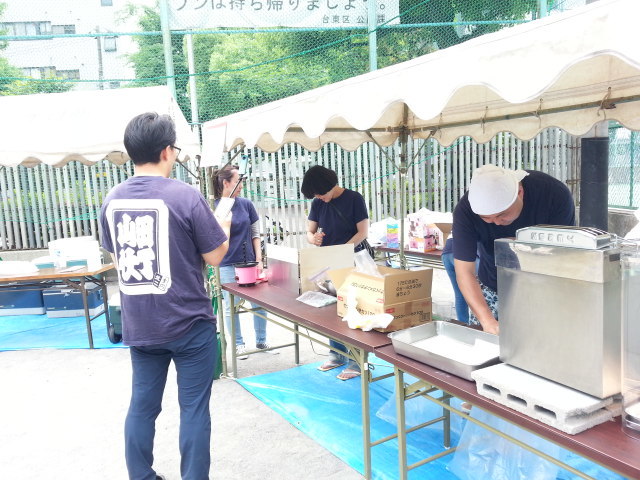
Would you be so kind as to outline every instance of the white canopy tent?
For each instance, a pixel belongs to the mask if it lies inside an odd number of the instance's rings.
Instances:
[[[442,146],[448,146],[461,136],[469,136],[479,143],[490,141],[499,131],[510,131],[522,140],[529,140],[547,127],[559,127],[573,135],[583,135],[603,120],[616,120],[631,130],[640,130],[640,30],[636,24],[640,14],[640,0],[601,0],[590,5],[485,35],[459,45],[376,71],[207,122],[203,127],[203,166],[218,164],[222,154],[241,146],[272,152],[293,141],[314,152],[330,141],[351,152],[363,143],[372,141],[384,148],[400,139],[399,182],[401,186],[407,166],[407,139],[436,139]],[[404,208],[404,190],[400,189],[401,197],[400,206]],[[401,258],[404,264],[403,245],[401,241]]]
[[[182,150],[181,160],[193,158],[200,153],[199,137],[191,129],[177,103],[166,86],[91,91],[75,91],[63,93],[10,96],[0,96],[0,166],[32,166],[42,163],[54,166],[62,166],[73,160],[91,165],[105,158],[116,164],[122,164],[129,160],[124,147],[123,138],[126,125],[136,115],[149,111],[170,115],[175,121],[177,132],[177,144]]]
[[[640,129],[640,51],[640,29],[636,26],[640,13],[640,2],[636,0],[601,0],[588,6],[502,30],[447,49],[205,123],[203,130],[203,165],[218,164],[221,154],[241,145],[274,152],[286,143],[295,142],[312,151],[318,151],[324,143],[333,142],[348,150],[353,150],[366,141],[374,141],[381,146],[389,146],[405,134],[419,139],[433,137],[446,147],[457,138],[466,135],[481,143],[488,141],[500,131],[510,131],[522,139],[531,139],[543,129],[554,126],[576,135],[583,134],[599,121],[614,119],[631,129]]]

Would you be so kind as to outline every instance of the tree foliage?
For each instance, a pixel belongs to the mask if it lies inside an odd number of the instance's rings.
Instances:
[[[287,33],[276,32],[197,34],[193,37],[199,117],[203,121],[229,114],[364,73],[369,70],[369,36],[362,30],[319,30]],[[504,28],[504,21],[521,20],[534,16],[539,0],[400,0],[401,23],[415,26],[404,28],[380,28],[377,32],[377,59],[379,67],[387,66],[463,42],[472,38]],[[137,84],[154,85],[166,83],[162,42],[162,37],[156,36],[138,36],[139,52],[131,56],[138,79],[147,79]],[[171,34],[178,101],[185,112],[189,113],[187,63],[183,35]],[[160,31],[159,10],[142,7],[139,23],[144,31]],[[487,22],[474,25],[424,25],[431,23],[450,23],[455,21],[474,22]]]
[[[146,86],[163,85],[167,84],[164,56],[163,40],[161,35],[142,35],[134,38],[139,47],[139,51],[129,56],[134,66],[137,81],[135,86]],[[171,34],[171,48],[174,67],[177,100],[188,119],[190,115],[190,105],[187,93],[188,75],[188,70],[185,52],[183,45],[183,35],[177,34]],[[136,7],[129,5],[128,14],[138,16],[140,29],[145,32],[157,32],[161,30],[159,8],[152,8],[145,6]]]

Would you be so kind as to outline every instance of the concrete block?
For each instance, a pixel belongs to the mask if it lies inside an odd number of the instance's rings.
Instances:
[[[611,419],[621,413],[621,405],[619,400],[614,401],[614,397],[600,399],[506,364],[499,364],[472,372],[472,378],[476,381],[478,393],[495,401],[569,434],[576,434]]]

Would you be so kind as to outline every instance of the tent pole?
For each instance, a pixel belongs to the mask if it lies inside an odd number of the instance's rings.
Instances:
[[[401,129],[399,137],[400,143],[400,164],[398,169],[399,173],[400,204],[399,218],[400,224],[400,235],[399,250],[400,264],[402,269],[407,269],[407,264],[404,250],[405,240],[405,222],[404,222],[406,207],[406,196],[405,181],[407,170],[408,133],[407,123],[408,117],[408,108],[405,104],[403,115],[403,125]]]

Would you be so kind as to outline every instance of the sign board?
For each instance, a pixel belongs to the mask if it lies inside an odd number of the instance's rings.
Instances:
[[[294,27],[301,28],[326,28],[333,27],[354,28],[367,26],[367,0],[169,0],[169,24],[171,30],[210,29],[222,27],[233,28]],[[385,23],[398,23],[399,0],[376,0],[376,19],[377,25]],[[395,18],[392,22],[388,21]]]

